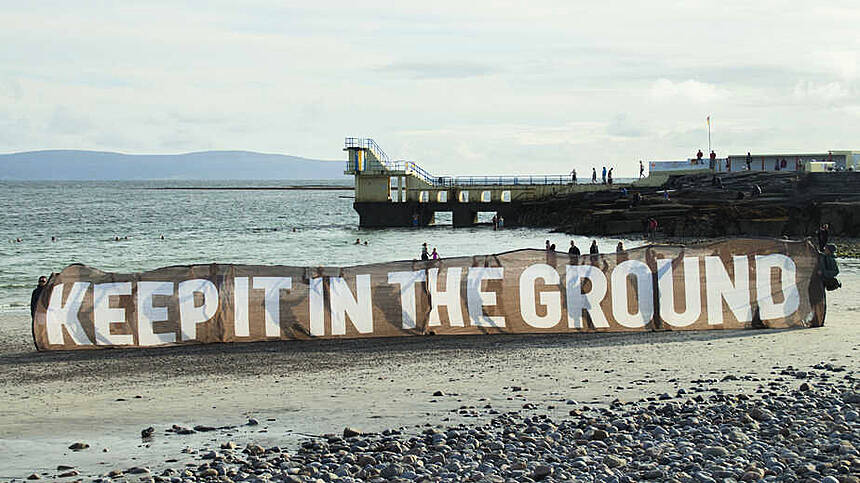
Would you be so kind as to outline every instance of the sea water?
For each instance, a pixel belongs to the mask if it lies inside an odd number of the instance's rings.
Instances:
[[[590,246],[591,238],[551,233],[549,229],[510,228],[494,231],[489,224],[468,228],[452,228],[450,215],[438,217],[440,224],[430,228],[358,229],[359,217],[352,207],[351,179],[339,182],[325,181],[158,181],[136,182],[0,182],[0,303],[0,311],[28,311],[30,294],[39,276],[61,271],[68,264],[83,263],[105,271],[134,272],[184,264],[229,263],[303,266],[346,266],[419,258],[422,243],[426,242],[430,250],[435,247],[442,257],[498,253],[521,248],[543,248],[548,238],[561,251],[567,251],[571,238],[584,253]],[[163,189],[188,187],[245,188],[304,186],[321,184],[343,186],[342,190],[275,190],[229,189],[207,190]],[[620,238],[596,238],[601,252],[613,252]],[[626,247],[639,246],[642,240],[623,240]],[[481,219],[488,222],[492,213],[484,213]]]

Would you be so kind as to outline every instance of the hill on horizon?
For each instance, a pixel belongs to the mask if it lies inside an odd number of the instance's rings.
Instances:
[[[261,153],[246,151],[207,151],[177,154],[127,154],[112,152],[80,150],[41,150],[0,155],[0,180],[12,181],[39,180],[213,180],[243,179],[247,180],[320,179],[344,179],[344,161],[319,160],[287,155]]]

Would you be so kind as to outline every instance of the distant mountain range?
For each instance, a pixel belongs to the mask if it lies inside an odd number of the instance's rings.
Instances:
[[[45,150],[0,155],[0,180],[150,180],[154,179],[205,180],[243,179],[254,180],[299,179],[344,179],[345,162],[309,159],[294,156],[243,151],[209,151],[170,155],[137,155],[108,152],[77,150]]]

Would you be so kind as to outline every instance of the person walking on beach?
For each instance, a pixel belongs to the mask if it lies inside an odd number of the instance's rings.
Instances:
[[[576,185],[577,181],[577,176],[576,169],[573,169],[570,174],[571,174],[571,180],[572,184]]]
[[[30,306],[31,314],[31,319],[34,319],[37,306],[38,300],[47,282],[47,278],[44,276],[40,276],[37,283],[37,287],[32,291],[31,298]]]
[[[610,168],[608,172],[607,179],[609,185],[612,185],[613,183],[613,172],[614,168]]]
[[[590,254],[594,255],[599,254],[599,249],[596,240],[593,240],[589,250]]]
[[[435,246],[432,250],[431,257],[431,259],[436,260],[437,260],[440,258],[436,248]]]
[[[420,256],[422,261],[425,261],[430,259],[426,241],[422,245],[421,254]]]
[[[639,160],[639,177],[640,179],[644,178],[644,166],[642,160]]]
[[[548,252],[550,249],[550,245],[551,245],[549,240],[546,240],[545,243],[545,250]]]
[[[592,183],[595,184],[596,184],[597,180],[597,177],[596,168],[591,168],[593,169],[592,176]]]
[[[604,166],[602,169],[602,184],[606,184],[607,176],[607,168]]]
[[[498,218],[497,214],[494,214],[492,218],[493,229],[495,232],[498,228]]]

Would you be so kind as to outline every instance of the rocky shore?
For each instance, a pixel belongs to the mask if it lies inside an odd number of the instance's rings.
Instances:
[[[824,362],[806,368],[774,367],[766,379],[743,374],[693,381],[693,386],[634,401],[615,400],[607,406],[588,406],[569,399],[563,403],[568,417],[556,418],[524,397],[521,410],[499,412],[489,404],[459,407],[457,413],[487,419],[487,423],[444,425],[428,423],[367,434],[348,426],[342,433],[307,437],[296,447],[262,446],[252,441],[239,444],[222,436],[234,428],[221,428],[222,435],[200,449],[187,448],[182,453],[193,454],[197,461],[152,473],[145,467],[114,469],[94,481],[111,481],[132,477],[161,482],[229,481],[350,482],[472,481],[479,482],[578,481],[627,482],[647,480],[677,482],[793,481],[860,482],[860,385],[854,370]],[[722,391],[721,383],[740,379],[756,382],[757,388],[749,393]],[[78,476],[74,468],[64,467],[65,473],[34,474],[29,478]],[[217,431],[213,427],[185,428],[166,428],[166,433]],[[143,439],[151,438],[155,428],[143,429]],[[433,397],[446,396],[440,390]]]
[[[720,174],[716,185],[712,174],[673,175],[660,186],[629,186],[625,196],[620,187],[572,194],[566,197],[522,204],[505,218],[513,225],[551,227],[560,232],[579,235],[612,236],[626,234],[642,235],[645,220],[653,216],[658,222],[658,235],[681,238],[716,237],[743,235],[748,236],[793,237],[812,236],[821,224],[830,223],[832,236],[855,238],[860,237],[860,172],[798,174],[782,173],[740,172]],[[761,195],[753,197],[756,185],[762,189]],[[641,196],[641,200],[634,200],[634,195]]]

